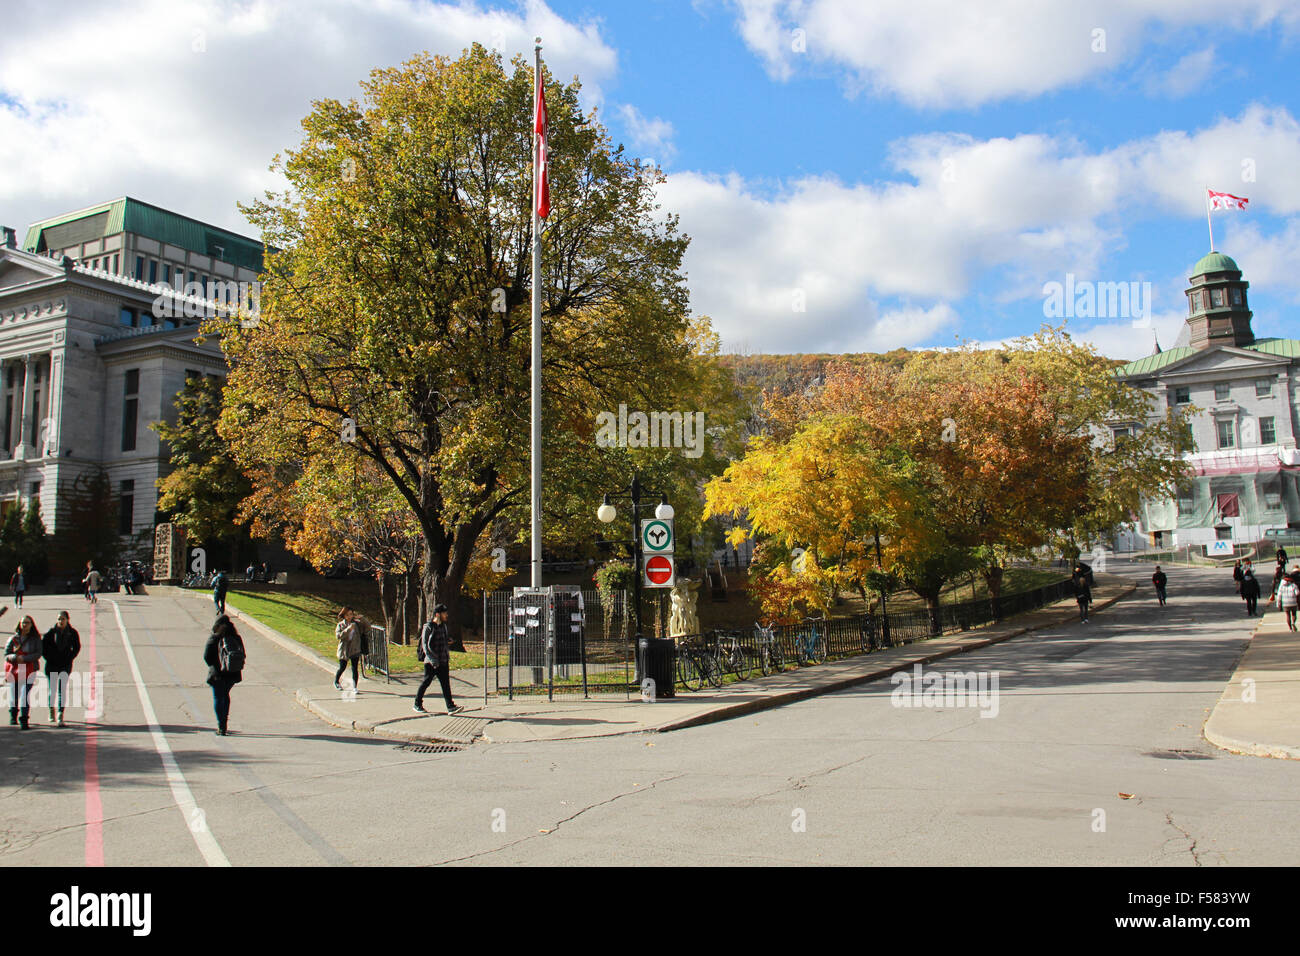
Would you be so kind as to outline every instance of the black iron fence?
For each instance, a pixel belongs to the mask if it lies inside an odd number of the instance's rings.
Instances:
[[[809,619],[799,624],[719,630],[677,638],[675,673],[677,687],[689,690],[801,665],[850,657],[972,629],[1074,596],[1074,588],[1068,579],[1028,591],[947,605],[822,620]],[[505,695],[566,692],[627,698],[642,691],[637,683],[630,597],[619,592],[603,601],[595,589],[583,590],[584,618],[581,661],[556,667],[552,674],[520,654],[512,658],[510,633],[511,593],[503,591],[484,595],[485,683],[488,693]],[[656,634],[664,617],[657,608],[642,621],[648,637]]]
[[[391,670],[389,658],[389,644],[385,628],[379,625],[370,624],[367,645],[362,656],[362,664],[363,670],[368,669],[373,672],[383,674],[387,681],[391,681]]]

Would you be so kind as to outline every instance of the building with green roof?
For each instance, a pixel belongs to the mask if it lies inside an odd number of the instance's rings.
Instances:
[[[1257,339],[1252,332],[1247,283],[1236,261],[1220,252],[1212,252],[1195,263],[1187,290],[1188,316],[1176,345],[1120,366],[1115,373],[1151,394],[1154,417],[1174,408],[1187,412],[1196,450],[1185,457],[1192,473],[1173,500],[1143,502],[1138,529],[1153,546],[1203,545],[1212,548],[1252,544],[1288,528],[1300,529],[1300,451],[1296,448],[1300,427],[1300,340],[1284,338]],[[1143,426],[1137,422],[1115,424],[1117,435]]]

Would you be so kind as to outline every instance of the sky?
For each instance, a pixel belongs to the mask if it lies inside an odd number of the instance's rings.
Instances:
[[[632,2],[437,3],[426,0],[153,0],[44,3],[5,1],[0,36],[0,223],[24,230],[30,222],[126,195],[244,233],[254,233],[235,207],[280,184],[267,167],[276,153],[299,142],[301,120],[316,97],[351,98],[372,68],[394,66],[422,51],[456,55],[475,40],[509,55],[530,52],[535,34],[556,77],[581,79],[584,101],[632,155],[654,160],[666,174],[657,198],[692,240],[684,262],[694,314],[710,316],[726,350],[748,353],[869,351],[1002,342],[1055,322],[1114,358],[1135,358],[1173,344],[1184,322],[1189,269],[1208,250],[1205,187],[1250,199],[1245,210],[1213,213],[1215,247],[1236,259],[1249,283],[1257,337],[1300,335],[1300,0],[639,0]],[[1128,312],[1103,307],[1064,319],[1049,315],[1052,284],[1135,283]]]

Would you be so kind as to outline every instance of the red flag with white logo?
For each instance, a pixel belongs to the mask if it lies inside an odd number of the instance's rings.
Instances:
[[[539,218],[547,218],[549,214],[549,185],[546,137],[547,127],[547,115],[541,71],[539,67],[536,72],[535,117],[534,131],[535,135],[534,204],[535,212]]]
[[[1240,197],[1224,192],[1218,192],[1207,189],[1211,210],[1245,209],[1249,199]]]

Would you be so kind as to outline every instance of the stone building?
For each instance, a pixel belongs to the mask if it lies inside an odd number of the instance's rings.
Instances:
[[[1247,283],[1234,260],[1214,251],[1195,264],[1188,289],[1188,317],[1175,347],[1123,365],[1116,374],[1149,392],[1157,408],[1195,407],[1198,411],[1190,419],[1196,449],[1186,457],[1193,474],[1173,500],[1145,502],[1137,530],[1156,546],[1208,545],[1217,540],[1248,543],[1263,539],[1271,529],[1300,529],[1300,453],[1296,445],[1300,427],[1300,340],[1285,338],[1256,338],[1252,332]],[[1115,423],[1117,436],[1142,426],[1136,423]]]
[[[0,253],[0,385],[3,389],[3,418],[0,422],[0,509],[39,499],[47,529],[54,533],[68,517],[68,491],[79,476],[104,468],[119,506],[119,532],[129,536],[153,527],[156,519],[156,480],[168,471],[168,453],[149,423],[175,417],[173,401],[189,375],[225,376],[225,361],[214,342],[196,343],[200,317],[256,304],[256,279],[262,268],[261,243],[128,197],[32,224],[20,249],[16,230],[4,227]]]

